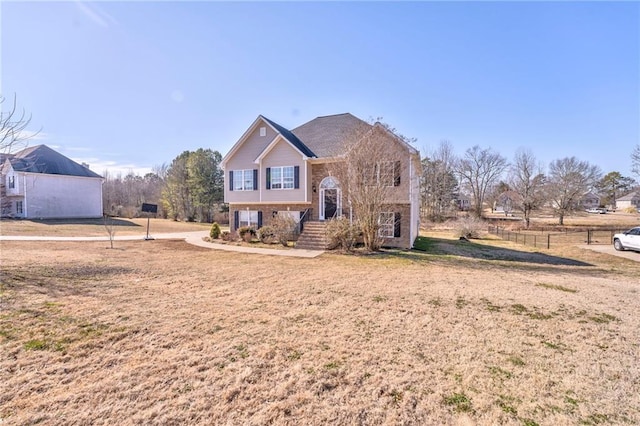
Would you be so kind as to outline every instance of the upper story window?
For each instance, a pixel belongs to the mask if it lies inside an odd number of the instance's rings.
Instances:
[[[371,172],[365,174],[365,181],[367,185],[375,185],[385,187],[390,187],[399,186],[401,182],[401,165],[400,161],[382,161],[371,165]]]
[[[296,182],[296,167],[292,166],[285,166],[281,167],[272,167],[267,169],[268,181],[267,185],[267,189],[273,189],[277,190],[284,189],[293,189],[297,187]]]
[[[266,127],[260,127],[259,132],[259,134],[261,137],[266,136]]]
[[[230,182],[229,189],[232,191],[247,191],[256,190],[257,182],[257,170],[248,169],[244,170],[236,170],[230,171]]]
[[[9,176],[8,177],[8,188],[10,189],[14,189],[15,187],[15,176],[11,175]]]
[[[394,186],[394,176],[395,178],[394,170],[394,162],[390,161],[385,161],[377,164],[376,172],[377,174],[377,182],[382,186],[390,187]]]

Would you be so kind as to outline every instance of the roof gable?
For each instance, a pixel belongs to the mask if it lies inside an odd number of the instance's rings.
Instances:
[[[14,171],[19,172],[37,173],[59,175],[96,178],[101,178],[101,176],[86,167],[79,164],[45,145],[38,145],[23,150],[8,158],[9,161]]]
[[[268,126],[277,134],[275,138],[269,142],[262,153],[255,160],[257,161],[267,153],[264,152],[270,150],[280,136],[290,144],[304,156],[309,157],[315,157],[316,155],[298,138],[287,129],[260,114],[238,141],[234,145],[225,156],[221,163],[222,167],[224,168],[229,160],[250,137],[257,128],[261,122]]]

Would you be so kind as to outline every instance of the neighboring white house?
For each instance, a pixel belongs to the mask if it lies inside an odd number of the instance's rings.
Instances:
[[[79,164],[43,144],[22,150],[15,154],[3,156],[5,161],[0,165],[0,179],[2,179],[2,217],[8,217],[42,219],[59,218],[95,218],[103,216],[102,193],[103,178],[84,165]]]
[[[621,197],[616,200],[616,207],[619,211],[629,207],[635,207],[640,209],[640,191],[634,191]]]

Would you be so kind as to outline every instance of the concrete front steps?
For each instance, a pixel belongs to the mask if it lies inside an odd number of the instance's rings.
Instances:
[[[296,249],[317,250],[327,250],[326,227],[326,222],[312,221],[304,222],[303,231],[299,236],[295,247]]]

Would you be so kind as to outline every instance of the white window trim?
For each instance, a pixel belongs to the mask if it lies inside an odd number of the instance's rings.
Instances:
[[[271,182],[270,186],[271,190],[290,190],[295,189],[295,166],[279,166],[275,167],[271,167]],[[290,187],[285,187],[285,183],[284,170],[287,169],[291,169],[291,176]],[[274,170],[280,170],[280,177],[279,181],[274,180]],[[274,187],[274,184],[278,184],[282,187]]]
[[[395,212],[380,212],[378,222],[379,227],[378,232],[379,237],[388,238],[393,238],[395,234]],[[384,216],[388,216],[385,221]]]
[[[16,214],[21,215],[25,214],[24,213],[24,206],[23,201],[19,200],[21,201],[16,201]]]
[[[245,226],[252,226],[257,228],[258,224],[258,210],[239,210],[237,227],[239,228]],[[255,222],[251,220],[254,215]],[[243,216],[245,216],[244,221]]]
[[[395,161],[382,161],[377,164],[377,175],[376,177],[378,184],[382,184],[386,187],[393,187],[395,182]],[[381,172],[383,165],[390,166],[389,182],[384,182],[385,176],[381,176]]]
[[[253,169],[243,169],[241,170],[233,170],[233,191],[254,191],[253,173]],[[251,180],[250,188],[245,188],[246,176],[247,172]],[[236,187],[236,183],[239,175],[242,175],[242,187]]]

